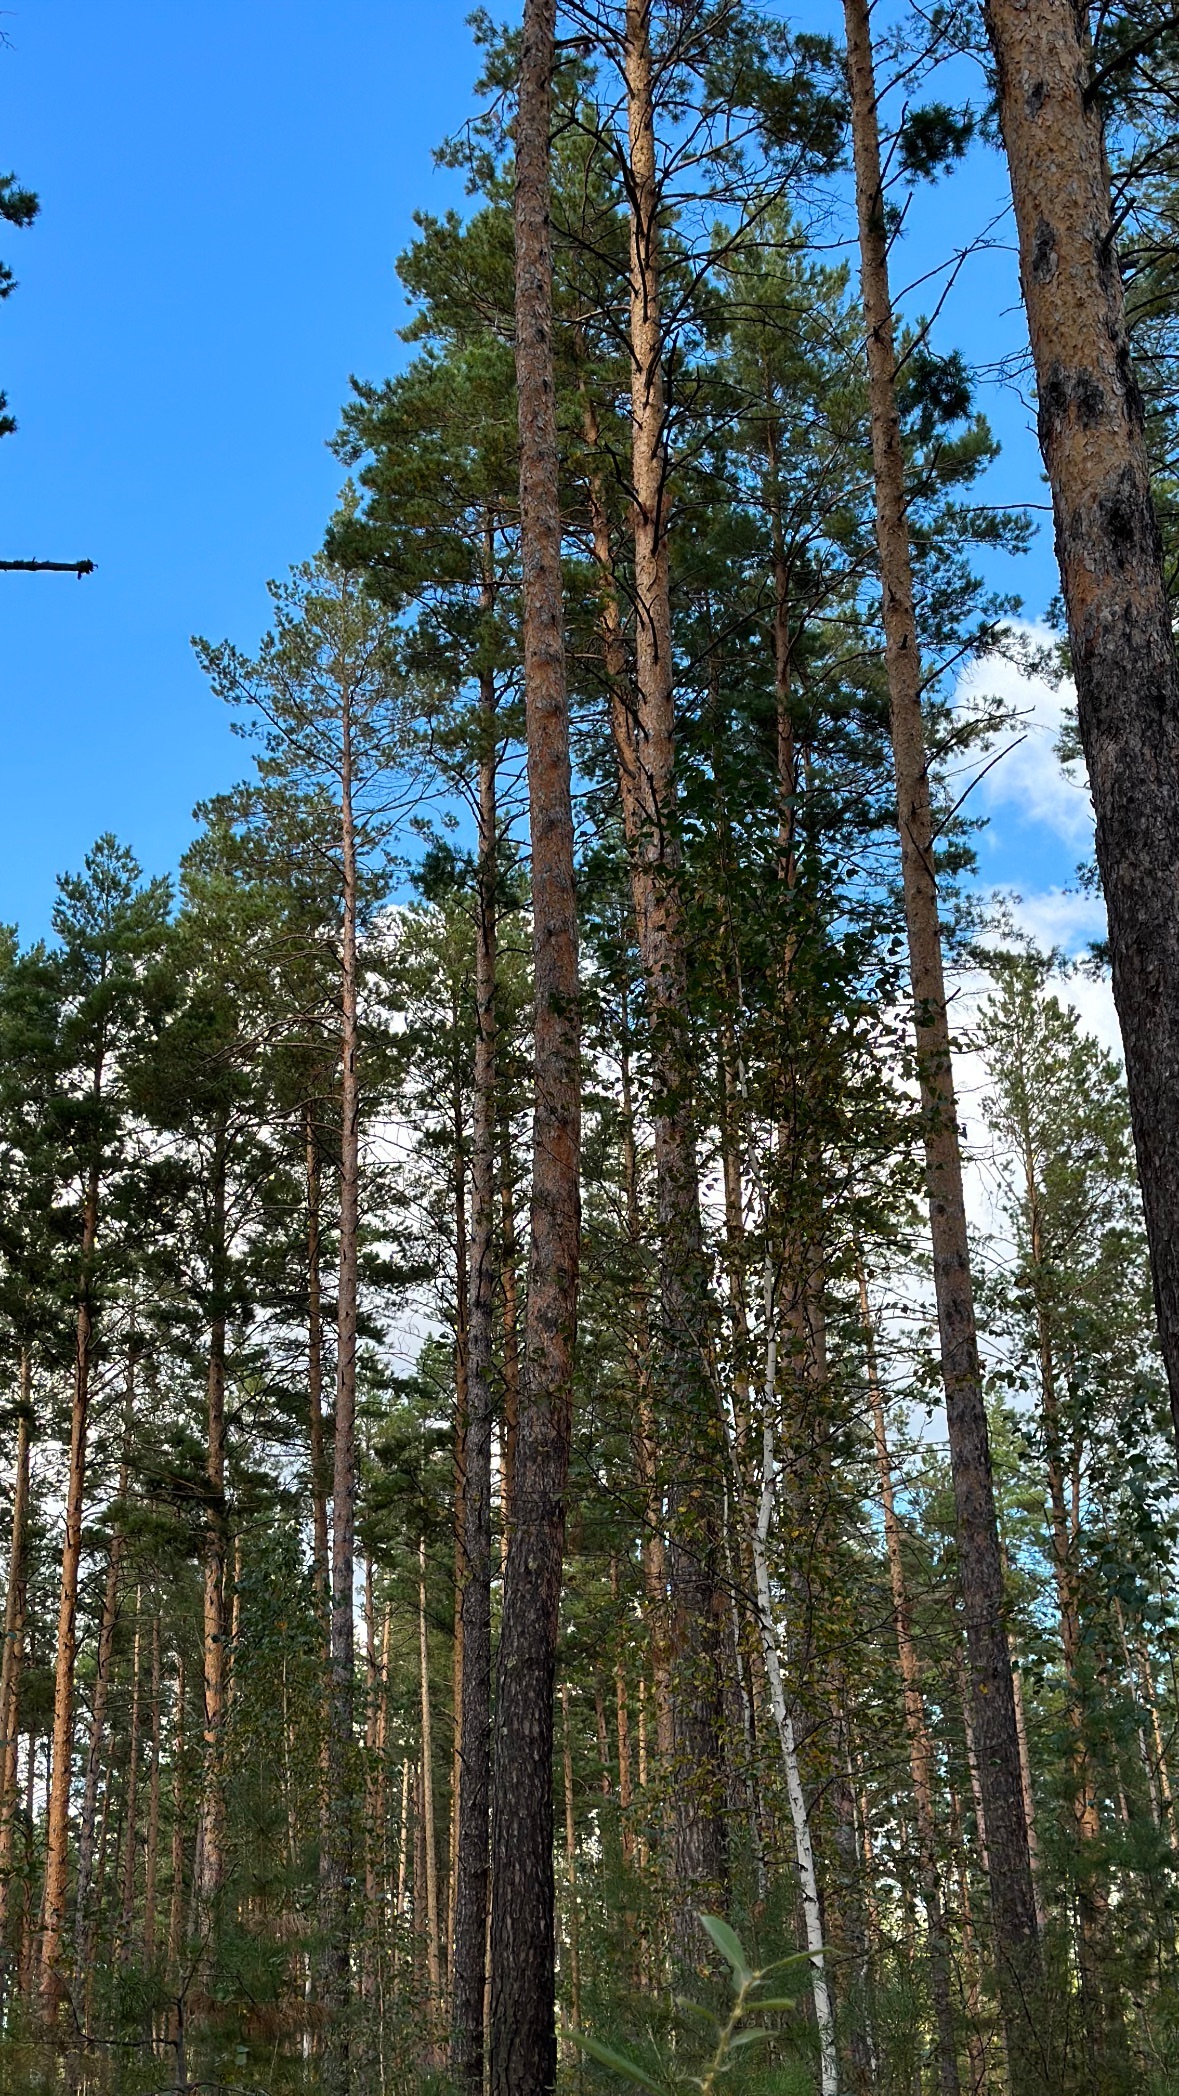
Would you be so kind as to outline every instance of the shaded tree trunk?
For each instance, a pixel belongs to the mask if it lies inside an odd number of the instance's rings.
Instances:
[[[542,2096],[555,2082],[553,1799],[553,1696],[564,1542],[580,1241],[580,1123],[578,953],[568,707],[565,673],[558,451],[554,389],[549,133],[555,34],[555,0],[524,0],[516,132],[516,327],[525,706],[530,817],[535,1015],[531,1238],[523,1371],[498,1664],[494,1785],[491,2027],[491,2096]]]
[[[978,1356],[934,861],[934,838],[921,707],[922,668],[916,622],[895,374],[896,369],[870,23],[866,0],[845,0],[862,282],[866,321],[876,514],[906,920],[915,1016],[934,1272],[970,1671],[970,1696],[986,1812],[996,1946],[1013,2096],[1043,2084],[1047,2070],[1036,2004],[1041,1982],[1041,1963],[1025,1820],[1010,1662],[1003,1620],[1003,1589],[986,1417]]]

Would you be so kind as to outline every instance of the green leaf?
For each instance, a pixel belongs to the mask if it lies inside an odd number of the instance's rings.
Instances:
[[[713,2012],[698,2002],[689,1997],[677,1996],[674,2004],[678,2014],[706,2026],[713,2031],[719,2030],[719,2021]]]
[[[732,2036],[729,2042],[729,2049],[734,2050],[741,2047],[767,2040],[774,2034],[767,2030],[755,2027],[741,2031]]]
[[[572,2029],[569,2034],[576,2043],[593,2058],[624,2079],[654,2092],[654,2096],[666,2096],[666,2085],[656,2080],[644,2069],[626,2057],[615,2052],[595,2037],[583,2031]]]
[[[824,1954],[825,1946],[820,1946],[816,1952],[806,1951],[797,1952],[766,1965],[757,1973],[757,1983],[761,1984],[772,1974],[783,1970],[793,1965],[806,1965],[812,1963],[815,1956]]]
[[[730,1926],[720,1918],[712,1915],[700,1913],[698,1919],[715,1946],[730,1966],[739,1987],[748,1987],[752,1982],[753,1976],[740,1941]]]
[[[755,2005],[758,2012],[782,2012],[791,2013],[795,2010],[797,2005],[796,1998],[779,1997],[777,1998],[758,1998]]]

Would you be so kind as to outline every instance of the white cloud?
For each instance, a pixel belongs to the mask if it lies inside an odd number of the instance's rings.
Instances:
[[[985,812],[1013,811],[1025,821],[1042,826],[1063,843],[1086,849],[1092,834],[1092,810],[1082,768],[1062,766],[1055,751],[1062,723],[1076,696],[1068,680],[1056,687],[1042,676],[1025,674],[1016,662],[996,658],[972,663],[961,673],[955,696],[955,708],[971,713],[987,710],[995,702],[1018,717],[995,740],[990,766],[976,788],[977,802]],[[1018,621],[1015,630],[1033,646],[1050,646],[1054,637],[1046,626]]]

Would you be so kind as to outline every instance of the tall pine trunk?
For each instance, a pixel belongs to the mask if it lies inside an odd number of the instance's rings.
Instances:
[[[524,1354],[498,1664],[494,1792],[490,2027],[492,2096],[542,2096],[555,2082],[553,1796],[554,1683],[564,1543],[580,1242],[580,1128],[578,940],[561,566],[561,530],[554,374],[549,134],[555,35],[555,0],[525,0],[516,127],[516,361],[520,447],[520,523],[535,1002],[531,1230]]]
[[[1013,2096],[1043,2085],[1046,2061],[1035,2006],[1041,1983],[1041,1964],[1022,1790],[1010,1661],[1003,1620],[1003,1582],[975,1323],[934,860],[934,838],[921,706],[922,668],[917,630],[895,377],[896,367],[870,21],[866,0],[845,0],[862,285],[866,321],[876,514],[906,920],[915,1017],[934,1273],[970,1672],[969,1691],[986,1815],[995,1939]]]
[[[492,1394],[491,1390],[496,1118],[496,902],[497,848],[495,687],[491,671],[481,678],[479,721],[479,852],[476,897],[476,1033],[471,1187],[472,1195],[468,1383],[461,1616],[463,1664],[458,1718],[460,1778],[457,1820],[456,1892],[451,1975],[452,2071],[460,2087],[478,2096],[483,2086],[483,2041],[489,1872],[491,1596]]]
[[[327,1987],[332,2021],[325,2050],[325,2081],[333,2096],[346,2096],[351,2083],[351,1985],[352,1871],[355,1836],[351,1798],[354,1710],[354,1570],[356,1491],[355,1424],[357,1357],[360,1132],[358,932],[358,860],[354,809],[351,694],[345,679],[340,700],[340,801],[342,885],[341,944],[341,1126],[337,1320],[337,1361],[333,1470],[327,1826],[325,1889],[328,1928]]]
[[[626,0],[625,57],[629,143],[631,403],[636,682],[633,729],[619,747],[622,795],[651,1037],[660,1252],[661,1348],[665,1404],[678,1456],[671,1485],[669,1553],[674,1741],[674,1862],[681,1952],[694,1959],[699,1948],[692,1909],[723,1904],[727,1872],[721,1739],[722,1713],[716,1480],[720,1473],[719,1414],[704,1364],[709,1358],[709,1290],[702,1236],[687,1019],[687,972],[676,820],[674,698],[668,533],[669,503],[666,382],[661,304],[661,238],[651,39],[651,0]]]
[[[1067,0],[989,0],[984,11],[997,70],[999,115],[1007,152],[1019,239],[1022,285],[1037,383],[1039,442],[1051,490],[1080,729],[1095,810],[1097,855],[1107,907],[1114,996],[1119,1016],[1161,1339],[1177,1439],[1179,1435],[1179,678],[1144,436],[1142,400],[1132,372],[1098,97],[1093,93],[1087,12]]]

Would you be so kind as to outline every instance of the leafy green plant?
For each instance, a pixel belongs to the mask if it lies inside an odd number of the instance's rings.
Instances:
[[[793,2013],[795,2000],[766,1989],[789,1967],[808,1963],[808,1953],[795,1954],[754,1970],[735,1931],[719,1917],[703,1914],[697,1918],[729,1968],[732,1997],[727,2016],[718,2015],[693,2000],[678,1999],[676,2006],[682,2017],[708,2035],[708,2049],[691,2064],[666,2058],[655,2047],[650,2067],[616,2051],[588,2032],[574,2030],[571,2035],[584,2052],[624,2080],[653,2092],[653,2096],[676,2096],[691,2089],[712,2096],[723,2078],[741,2067],[780,2032],[748,2019],[769,2014]]]

